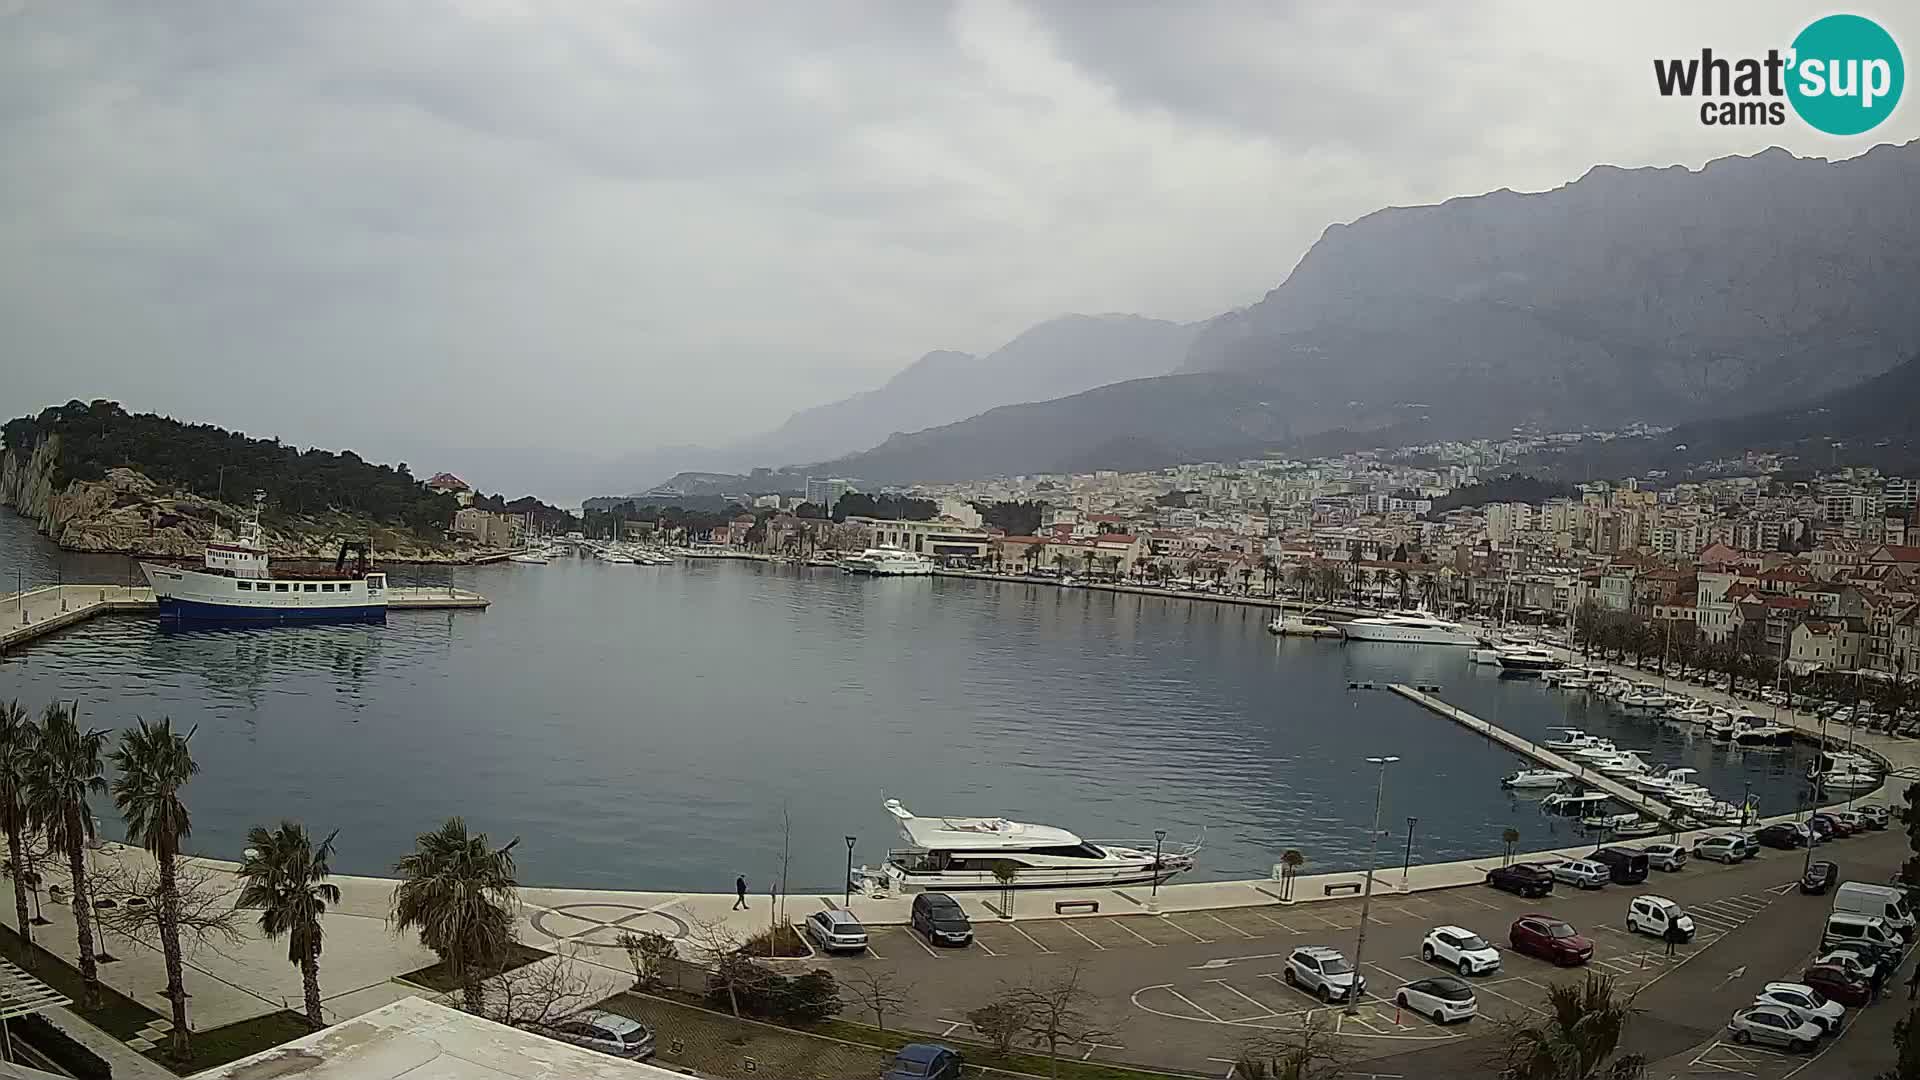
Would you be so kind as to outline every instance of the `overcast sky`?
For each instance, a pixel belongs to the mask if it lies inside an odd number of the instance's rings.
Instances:
[[[94,3],[0,1],[0,403],[7,415],[89,397],[412,463],[418,472],[463,466],[455,447],[522,447],[597,459],[664,442],[718,443],[774,425],[790,411],[873,386],[930,348],[988,351],[1035,322],[1063,312],[1127,311],[1189,321],[1249,303],[1279,282],[1330,221],[1502,187],[1544,190],[1595,165],[1691,165],[1780,143],[1800,153],[1842,158],[1920,133],[1915,101],[1864,139],[1828,139],[1800,126],[1715,129],[1652,90],[1652,57],[1783,47],[1821,9],[1802,4],[1268,4],[976,3],[500,2]],[[1875,17],[1920,58],[1920,15],[1880,3],[1849,9]]]

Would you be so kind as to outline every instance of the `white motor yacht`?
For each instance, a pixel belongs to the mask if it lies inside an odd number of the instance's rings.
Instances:
[[[1593,766],[1604,761],[1610,761],[1617,757],[1618,750],[1609,739],[1595,739],[1592,745],[1567,752],[1567,756],[1577,761]]]
[[[1428,613],[1415,610],[1400,610],[1386,615],[1362,617],[1338,624],[1349,641],[1383,642],[1474,647],[1480,644],[1480,638],[1460,624]]]
[[[1711,706],[1695,701],[1670,710],[1667,715],[1670,720],[1695,725],[1706,725],[1718,711]]]
[[[878,576],[922,576],[931,574],[934,567],[933,561],[922,555],[904,550],[891,545],[882,545],[864,550],[860,555],[851,557],[842,561],[842,568],[850,573]]]
[[[1539,768],[1524,768],[1502,778],[1501,782],[1502,788],[1519,789],[1556,788],[1573,778],[1571,774],[1563,771]]]
[[[1561,738],[1547,741],[1543,745],[1549,749],[1562,752],[1589,748],[1601,741],[1579,729],[1569,728],[1560,728]]]
[[[1821,752],[1807,770],[1808,779],[1813,779],[1823,773],[1842,771],[1855,772],[1873,772],[1877,770],[1877,763],[1869,756],[1850,751],[1831,750]]]
[[[1089,842],[1066,830],[994,817],[918,817],[894,798],[884,804],[911,848],[891,850],[884,865],[877,869],[859,868],[850,883],[863,890],[879,887],[895,892],[945,891],[964,889],[1107,887],[1165,881],[1193,867],[1199,843],[1163,847],[1157,856],[1154,844]],[[996,866],[1011,865],[1012,878],[1004,883],[996,874]]]
[[[1817,788],[1829,792],[1856,792],[1870,790],[1879,786],[1882,781],[1880,775],[1872,771],[1850,767],[1819,773],[1813,779]]]
[[[1582,818],[1596,814],[1604,807],[1611,797],[1605,794],[1595,793],[1584,794],[1550,794],[1540,802],[1542,809],[1557,816],[1578,817]]]

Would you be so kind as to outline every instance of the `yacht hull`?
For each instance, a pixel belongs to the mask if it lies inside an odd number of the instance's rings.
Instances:
[[[1472,647],[1480,645],[1479,639],[1468,633],[1432,628],[1421,628],[1348,622],[1338,625],[1348,640],[1352,641]]]

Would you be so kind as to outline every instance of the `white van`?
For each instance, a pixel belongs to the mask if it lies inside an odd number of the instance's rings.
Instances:
[[[1910,942],[1915,934],[1916,920],[1906,901],[1904,891],[1890,886],[1846,881],[1837,887],[1832,911],[1836,913],[1849,913],[1879,918]]]
[[[1826,922],[1822,938],[1822,949],[1831,949],[1837,945],[1848,944],[1864,945],[1880,955],[1889,958],[1898,957],[1903,950],[1903,942],[1897,931],[1877,917],[1848,913],[1833,913]]]

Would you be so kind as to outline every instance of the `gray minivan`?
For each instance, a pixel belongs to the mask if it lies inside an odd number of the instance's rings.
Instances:
[[[1842,944],[1864,945],[1890,960],[1897,960],[1903,951],[1903,942],[1898,932],[1883,920],[1877,917],[1843,912],[1837,912],[1830,915],[1823,930],[1822,949],[1829,949]]]

